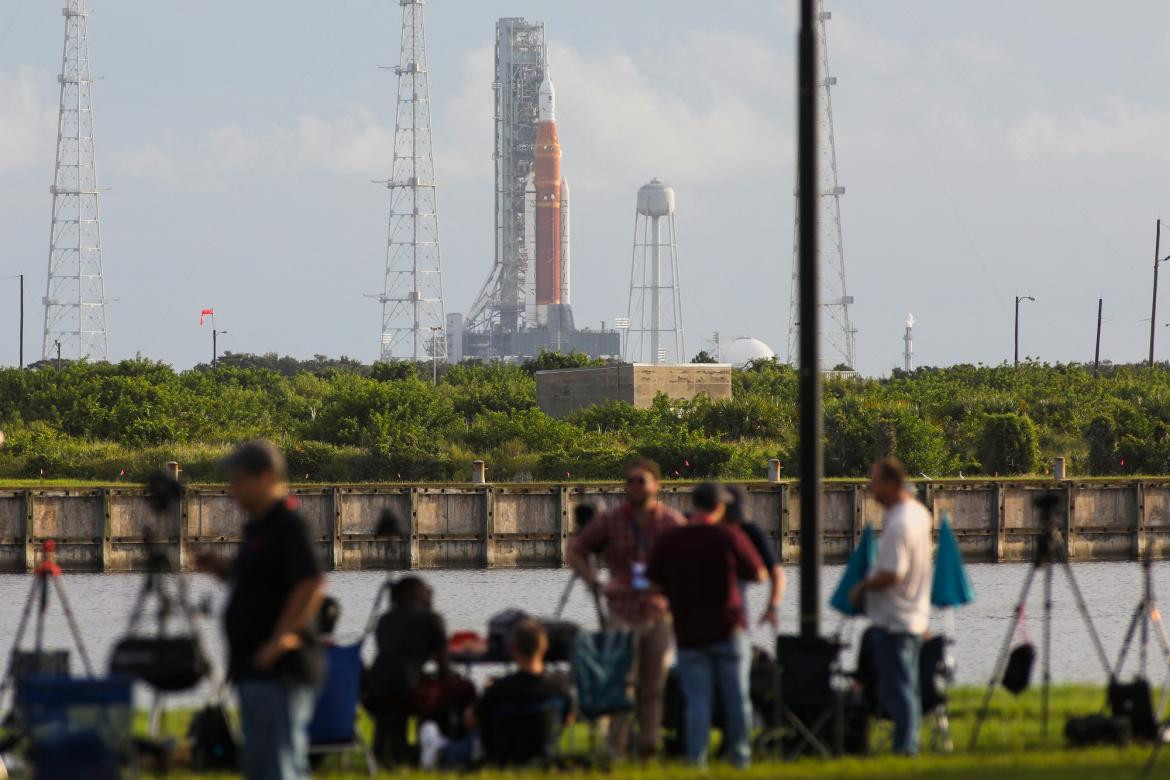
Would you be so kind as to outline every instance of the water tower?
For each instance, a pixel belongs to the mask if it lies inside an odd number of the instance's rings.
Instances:
[[[656,178],[639,189],[637,197],[635,227],[628,310],[629,326],[625,357],[629,362],[678,363],[686,361],[683,333],[683,324],[675,223],[675,193],[671,187]]]

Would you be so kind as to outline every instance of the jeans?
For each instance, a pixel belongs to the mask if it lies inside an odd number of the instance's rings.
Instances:
[[[730,638],[703,647],[679,649],[677,669],[685,703],[684,734],[685,753],[688,761],[702,766],[706,764],[711,725],[711,711],[713,691],[718,689],[725,725],[723,738],[728,759],[739,768],[746,767],[750,761],[748,734],[751,712],[746,667],[740,660],[751,651],[750,640],[745,631],[737,630]]]
[[[909,756],[917,756],[921,716],[921,704],[919,682],[919,659],[922,643],[921,636],[892,632],[877,627],[874,636],[875,661],[878,677],[878,691],[882,708],[894,722],[893,752]]]
[[[308,727],[315,706],[317,690],[308,685],[290,685],[268,680],[246,680],[238,684],[241,723],[244,737],[241,772],[246,780],[309,780],[308,754]]]

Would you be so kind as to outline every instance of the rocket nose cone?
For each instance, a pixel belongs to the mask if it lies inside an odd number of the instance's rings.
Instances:
[[[538,120],[542,122],[555,121],[555,90],[550,78],[547,73],[540,86],[538,95],[539,111],[539,115]]]

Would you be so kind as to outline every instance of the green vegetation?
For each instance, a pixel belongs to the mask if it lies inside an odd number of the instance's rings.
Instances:
[[[439,386],[431,386],[431,364],[362,364],[348,359],[299,361],[274,356],[226,355],[215,370],[205,366],[182,372],[143,359],[111,364],[40,365],[29,370],[0,369],[0,427],[8,436],[0,455],[0,480],[138,481],[165,460],[179,460],[194,481],[217,479],[216,462],[233,442],[260,435],[285,446],[294,480],[348,482],[468,479],[472,460],[486,460],[492,481],[614,479],[624,460],[636,453],[657,459],[671,478],[763,478],[768,458],[780,458],[786,476],[796,476],[797,374],[788,366],[766,361],[735,373],[733,399],[672,402],[660,396],[649,410],[614,402],[584,410],[565,420],[552,419],[536,408],[534,374],[536,370],[596,363],[582,356],[547,353],[522,365],[441,365]],[[927,368],[882,379],[830,378],[825,383],[825,465],[829,477],[861,477],[876,456],[897,455],[914,474],[1012,476],[1042,471],[1053,456],[1067,456],[1072,474],[1106,476],[1170,473],[1170,372],[1165,367],[1109,366],[1097,378],[1086,366],[1027,363],[1020,366]]]
[[[791,778],[795,780],[818,780],[832,778],[950,778],[971,780],[993,776],[1002,780],[1135,777],[1150,753],[1150,746],[1106,747],[1076,750],[1065,748],[1062,735],[1065,716],[1099,712],[1104,700],[1103,690],[1084,686],[1060,686],[1053,689],[1050,730],[1047,739],[1040,735],[1040,692],[1033,688],[1016,699],[1003,691],[997,692],[975,753],[966,750],[971,728],[981,700],[983,689],[959,688],[952,693],[950,712],[956,751],[948,755],[929,750],[929,729],[924,731],[923,755],[913,760],[892,757],[875,748],[875,756],[826,761],[810,758],[792,762],[759,761],[744,774],[715,763],[708,773],[676,765],[619,766],[608,772],[582,772],[575,776],[634,778],[638,780],[673,780],[677,778]],[[579,725],[566,738],[562,748],[568,756],[587,751],[586,729]],[[357,777],[360,760],[355,755],[350,761],[351,774],[342,774],[334,758],[320,777]],[[485,772],[475,775],[486,780],[542,776],[537,772]],[[458,776],[411,772],[380,775],[411,780]],[[174,733],[182,733],[188,713],[174,713],[167,721]],[[875,727],[874,744],[888,743],[888,723]],[[1170,754],[1163,754],[1156,777],[1170,770]],[[361,724],[368,733],[369,722]]]

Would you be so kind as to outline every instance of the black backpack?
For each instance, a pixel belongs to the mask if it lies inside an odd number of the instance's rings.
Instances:
[[[233,770],[238,769],[238,748],[234,733],[221,703],[213,703],[205,706],[194,715],[190,723],[188,734],[193,768],[197,771],[222,769]]]

